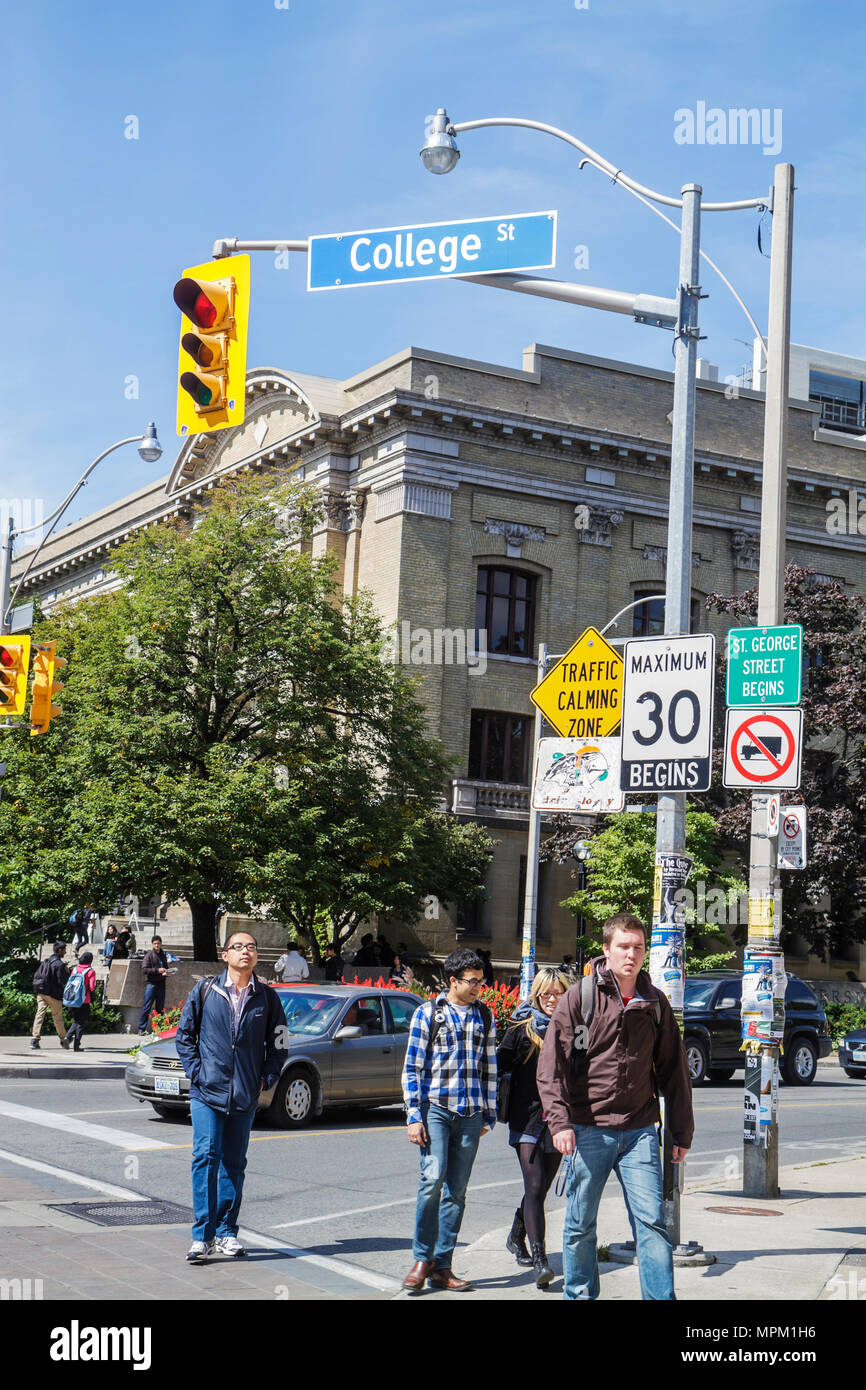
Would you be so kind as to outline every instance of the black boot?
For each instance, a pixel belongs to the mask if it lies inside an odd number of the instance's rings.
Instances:
[[[533,1262],[526,1245],[526,1235],[523,1217],[522,1209],[518,1208],[515,1214],[512,1226],[506,1241],[506,1249],[515,1256],[518,1265],[531,1266]]]
[[[536,1278],[536,1287],[541,1288],[546,1288],[555,1276],[554,1272],[547,1260],[544,1243],[532,1244],[532,1262],[534,1266]]]

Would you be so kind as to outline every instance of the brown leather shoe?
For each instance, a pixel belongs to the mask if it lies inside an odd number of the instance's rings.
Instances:
[[[458,1292],[470,1291],[474,1288],[471,1281],[459,1279],[451,1269],[433,1271],[429,1276],[429,1282],[432,1287],[440,1290]]]
[[[403,1288],[410,1293],[417,1293],[422,1290],[433,1265],[428,1261],[417,1261],[403,1280]]]

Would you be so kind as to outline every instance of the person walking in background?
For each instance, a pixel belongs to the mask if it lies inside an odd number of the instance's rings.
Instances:
[[[67,1047],[71,1042],[74,1052],[81,1050],[81,1042],[84,1025],[90,1014],[90,1008],[93,992],[96,986],[96,976],[92,966],[93,954],[88,950],[80,953],[76,968],[67,979],[63,994],[63,1004],[74,1019],[67,1032]]]
[[[533,981],[527,1003],[517,1010],[497,1052],[499,1076],[511,1075],[508,1109],[509,1143],[516,1151],[524,1183],[524,1197],[516,1213],[505,1247],[517,1258],[518,1264],[534,1266],[537,1287],[545,1288],[555,1276],[546,1256],[544,1203],[561,1161],[548,1130],[537,1085],[537,1064],[549,1022],[559,1002],[572,982],[561,970],[552,968],[541,968]],[[529,1240],[530,1254],[526,1248],[526,1236]]]
[[[310,977],[309,967],[302,952],[295,943],[289,941],[286,945],[286,951],[276,962],[274,968],[275,976],[285,983],[298,983]]]
[[[152,1011],[162,1012],[165,1004],[166,984],[168,973],[168,962],[159,936],[153,936],[150,948],[142,960],[141,965],[145,980],[144,999],[138,1026],[138,1033],[141,1038],[147,1034],[149,1017]]]
[[[495,1030],[489,1008],[477,1001],[483,982],[482,962],[474,951],[463,949],[448,954],[443,965],[448,989],[418,1008],[412,1017],[402,1079],[409,1140],[420,1148],[420,1172],[413,1248],[414,1264],[402,1285],[410,1294],[419,1294],[428,1278],[432,1288],[460,1292],[472,1289],[471,1283],[454,1275],[451,1263],[463,1216],[466,1190],[480,1139],[494,1127],[496,1120],[496,1075]]]
[[[326,958],[324,968],[326,982],[334,983],[338,983],[342,980],[343,970],[343,962],[334,944],[329,944],[326,948]]]
[[[59,1038],[61,1047],[65,1049],[69,1046],[61,1003],[69,972],[63,960],[66,950],[66,942],[56,940],[51,956],[38,964],[33,980],[33,986],[37,1001],[37,1009],[33,1025],[30,1047],[35,1050],[39,1049],[42,1028],[46,1013],[50,1012]]]
[[[603,927],[603,957],[593,960],[591,976],[570,988],[547,1029],[537,1068],[538,1089],[556,1149],[563,1155],[573,1155],[563,1241],[564,1298],[572,1301],[599,1298],[596,1221],[599,1204],[610,1172],[617,1171],[635,1227],[641,1297],[647,1300],[674,1301],[673,1248],[665,1221],[662,1175],[656,1126],[660,1117],[658,1095],[664,1096],[673,1142],[673,1163],[682,1162],[691,1143],[694,1127],[690,1078],[681,1033],[669,1002],[642,969],[647,942],[644,924],[630,913],[617,913]]]
[[[87,932],[85,922],[85,908],[76,908],[69,917],[69,924],[72,928],[72,937],[71,942],[72,950],[77,954],[80,949],[87,941]]]
[[[213,1253],[242,1258],[246,1252],[237,1235],[249,1137],[260,1093],[278,1081],[286,1051],[285,1017],[276,992],[256,977],[257,943],[250,933],[238,930],[230,935],[222,955],[226,967],[222,974],[198,981],[186,1000],[176,1034],[176,1050],[190,1082],[190,1102],[193,1131],[192,1182],[194,1211],[193,1240],[186,1257],[189,1263],[199,1263]]]

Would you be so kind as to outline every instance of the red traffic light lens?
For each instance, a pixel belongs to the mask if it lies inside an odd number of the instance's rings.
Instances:
[[[187,372],[182,374],[180,378],[180,385],[193,399],[197,405],[205,407],[211,404],[213,398],[213,394],[209,387],[198,378],[195,374]]]
[[[7,669],[13,667],[17,664],[17,651],[4,646],[0,646],[0,664]]]
[[[218,316],[217,307],[196,281],[190,278],[184,278],[176,284],[173,293],[175,302],[185,316],[198,326],[204,328],[212,327]]]

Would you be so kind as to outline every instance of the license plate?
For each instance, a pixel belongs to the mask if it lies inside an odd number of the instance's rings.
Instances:
[[[852,1060],[860,1062],[866,1063],[866,1048],[852,1051]]]
[[[180,1095],[180,1082],[179,1078],[155,1078],[155,1092],[163,1094],[176,1095]]]

